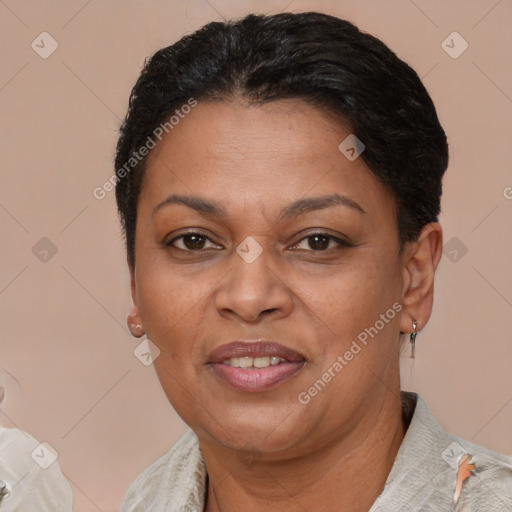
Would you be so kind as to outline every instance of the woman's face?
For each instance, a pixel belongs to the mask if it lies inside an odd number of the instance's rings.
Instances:
[[[250,108],[236,102],[199,102],[150,153],[137,210],[136,263],[131,277],[135,309],[149,338],[161,351],[154,365],[166,395],[175,409],[203,441],[240,449],[249,443],[268,455],[316,448],[370,419],[398,388],[400,312],[405,276],[392,197],[360,159],[350,160],[337,147],[351,133],[301,100],[285,100]],[[224,352],[218,348],[235,341],[248,342],[264,340],[281,345],[228,345]],[[249,364],[270,368],[234,368]]]

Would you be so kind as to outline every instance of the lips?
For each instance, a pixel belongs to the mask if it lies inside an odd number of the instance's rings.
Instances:
[[[305,361],[305,357],[294,350],[274,342],[263,340],[250,342],[236,341],[220,346],[211,353],[208,358],[208,363],[223,363],[223,361],[233,358],[249,357],[253,358],[264,357],[278,357],[284,359],[289,362],[300,362]]]
[[[291,378],[303,368],[306,362],[305,357],[294,350],[274,342],[263,340],[256,341],[236,341],[220,346],[209,355],[208,365],[213,371],[214,375],[222,381],[238,391],[255,392],[268,390]]]

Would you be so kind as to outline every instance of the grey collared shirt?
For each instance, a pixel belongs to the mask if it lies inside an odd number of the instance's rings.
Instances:
[[[368,512],[512,512],[512,458],[491,451],[445,432],[437,422],[423,400],[415,393],[402,392],[404,413],[410,424],[381,494]],[[138,476],[129,488],[120,512],[203,512],[207,487],[207,471],[200,449],[198,439],[192,430],[188,430],[169,452],[159,459]],[[458,500],[454,501],[459,461],[466,453],[471,455],[474,469],[469,477],[464,481]]]
[[[0,425],[0,483],[0,512],[71,512],[73,507],[73,498],[71,486],[62,473],[57,458],[33,437],[27,433],[17,428],[5,428]]]

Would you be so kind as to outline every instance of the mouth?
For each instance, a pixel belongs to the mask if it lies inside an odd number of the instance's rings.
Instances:
[[[291,378],[303,368],[306,362],[305,357],[294,350],[271,341],[257,340],[259,341],[236,341],[223,345],[212,352],[208,359],[208,365],[219,379],[230,386],[241,391],[256,392],[270,389]]]
[[[234,357],[225,360],[221,363],[237,368],[266,368],[289,362],[285,358],[274,356],[264,356],[256,357],[245,356],[241,357]]]

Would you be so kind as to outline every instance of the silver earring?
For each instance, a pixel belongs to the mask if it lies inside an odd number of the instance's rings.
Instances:
[[[415,319],[413,322],[413,331],[410,335],[411,350],[411,354],[410,358],[415,360],[415,344],[417,333],[417,327],[418,323]]]

